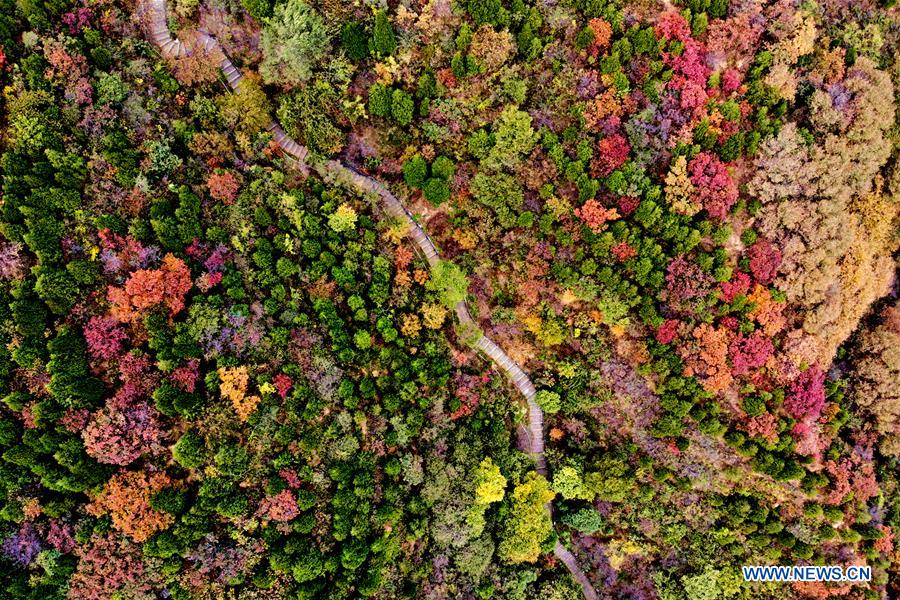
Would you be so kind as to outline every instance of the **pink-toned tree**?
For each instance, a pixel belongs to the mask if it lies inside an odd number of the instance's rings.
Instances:
[[[814,420],[818,418],[824,406],[826,397],[824,385],[826,373],[815,364],[801,373],[791,384],[785,399],[784,408],[792,417],[799,419],[809,419]]]
[[[74,526],[59,519],[55,518],[50,521],[49,531],[47,531],[46,540],[52,547],[63,554],[71,552],[74,550],[77,544],[75,538],[75,530]]]
[[[780,250],[773,244],[766,239],[760,238],[750,247],[747,253],[750,269],[756,280],[763,284],[768,284],[772,282],[777,274],[777,270],[781,263],[782,257]]]
[[[151,591],[153,575],[144,564],[140,547],[111,532],[103,536],[95,534],[88,543],[75,549],[79,560],[75,573],[71,576],[68,597],[73,600],[106,600],[114,597],[139,598],[147,597]]]
[[[774,415],[768,412],[764,412],[761,414],[753,417],[749,417],[738,423],[739,428],[743,429],[748,435],[762,439],[769,443],[775,443],[778,439],[778,418]]]
[[[0,241],[0,278],[11,280],[20,278],[25,272],[26,263],[21,251],[22,249],[20,244],[4,241]]]
[[[738,199],[738,186],[731,176],[726,165],[716,155],[706,152],[701,152],[689,162],[688,169],[691,181],[695,187],[697,200],[711,218],[722,221]]]
[[[669,10],[660,15],[655,28],[656,36],[666,41],[675,40],[684,42],[691,38],[691,31],[690,26],[682,15],[675,10]]]
[[[725,68],[723,75],[723,85],[727,92],[730,86],[726,86],[726,79],[729,73],[733,73],[738,76],[753,64],[753,55],[759,44],[762,35],[765,29],[764,20],[759,18],[752,9],[735,14],[726,19],[715,19],[710,22],[706,41],[710,63],[716,68]]]
[[[106,464],[125,465],[129,464],[144,454],[154,451],[158,446],[162,437],[162,433],[156,409],[148,404],[135,384],[125,383],[102,409],[95,414],[82,433],[86,452],[100,462]]]
[[[765,365],[767,361],[774,351],[774,347],[770,338],[761,331],[757,331],[748,336],[739,335],[730,342],[729,349],[729,354],[732,364],[732,373],[736,376],[742,376]]]
[[[664,296],[672,308],[682,311],[690,312],[698,307],[701,300],[711,292],[714,279],[698,265],[682,255],[677,257],[669,263],[666,274]]]
[[[109,316],[95,316],[90,319],[83,329],[89,352],[95,359],[109,360],[121,352],[123,342],[127,340],[127,333],[119,326],[117,320]]]

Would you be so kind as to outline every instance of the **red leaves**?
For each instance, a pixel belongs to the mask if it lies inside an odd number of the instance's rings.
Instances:
[[[228,205],[232,204],[237,197],[237,193],[240,187],[240,184],[234,174],[229,171],[219,171],[208,176],[207,183],[210,195],[214,198],[221,201]]]
[[[280,398],[285,399],[293,384],[291,377],[283,373],[278,373],[273,379],[273,384]]]
[[[728,171],[726,166],[716,155],[706,152],[702,152],[689,162],[688,168],[692,184],[697,188],[697,199],[710,217],[720,221],[724,219],[738,198],[738,188]]]
[[[140,319],[150,310],[160,305],[165,305],[169,310],[170,316],[174,316],[184,308],[184,297],[192,285],[190,273],[184,262],[168,253],[163,259],[162,267],[154,270],[141,269],[132,273],[123,288],[108,287],[108,299],[112,305],[111,314],[121,322],[134,322]]]
[[[683,16],[675,10],[670,10],[661,15],[656,25],[655,30],[657,37],[667,41],[674,39],[682,42],[691,39],[691,30],[689,25]]]
[[[610,250],[613,255],[618,261],[623,262],[638,255],[637,251],[631,246],[627,242],[623,241],[614,245]]]
[[[194,393],[197,381],[199,378],[199,361],[196,359],[191,359],[186,365],[173,369],[171,376],[171,380],[180,388],[189,393]]]
[[[729,94],[739,90],[741,83],[742,77],[740,73],[734,69],[727,69],[722,76],[721,83],[723,91],[727,94]]]
[[[618,196],[616,200],[618,207],[620,213],[626,216],[632,214],[639,206],[641,202],[641,198],[637,196]]]
[[[399,245],[395,251],[395,265],[398,271],[406,270],[406,269],[412,261],[413,257],[412,251],[406,245]]]
[[[685,361],[684,374],[688,376],[694,375],[698,377],[703,387],[710,392],[717,393],[723,391],[732,383],[733,379],[726,358],[729,344],[732,334],[728,329],[716,328],[706,323],[702,323],[691,332],[692,340],[686,345],[678,349]]]
[[[655,335],[656,341],[661,344],[669,344],[677,337],[678,331],[679,321],[674,319],[668,319],[656,330]]]
[[[782,255],[779,249],[766,239],[759,239],[754,245],[750,247],[748,254],[750,269],[757,281],[763,284],[767,284],[772,282],[776,276],[777,270],[782,260]]]
[[[607,209],[594,199],[590,199],[581,207],[574,210],[575,214],[590,228],[593,233],[599,233],[604,229],[606,222],[618,219],[620,214],[614,209]]]
[[[625,163],[628,159],[631,149],[627,139],[618,133],[604,138],[598,144],[599,156],[595,158],[592,164],[594,174],[598,176],[605,177]]]
[[[706,296],[709,292],[714,279],[695,263],[690,261],[683,256],[678,256],[667,266],[666,284],[669,300],[675,304],[679,304]]]
[[[171,514],[153,509],[150,504],[150,498],[159,491],[169,486],[171,481],[167,474],[159,472],[155,473],[121,471],[113,476],[105,485],[88,509],[94,515],[110,514],[114,528],[129,536],[133,540],[138,543],[146,541],[154,533],[167,527],[175,520]]]
[[[158,421],[156,409],[150,406],[146,401],[138,399],[140,392],[133,383],[126,383],[107,403],[105,407],[96,413],[82,433],[86,452],[99,462],[107,464],[125,465],[129,464],[158,445],[162,432]]]
[[[741,335],[732,340],[729,346],[729,353],[732,364],[732,373],[736,376],[746,375],[753,370],[764,366],[774,351],[773,343],[763,332],[758,331],[748,336]]]
[[[102,538],[96,533],[87,545],[78,547],[76,553],[79,559],[77,569],[71,578],[68,598],[75,600],[104,600],[115,596],[135,598],[150,596],[151,587],[145,581],[148,575],[139,546],[122,539],[111,531]]]
[[[720,292],[721,298],[724,302],[729,303],[733,302],[736,297],[742,295],[746,295],[749,290],[751,281],[749,276],[745,273],[738,271],[733,276],[730,281],[720,284]]]
[[[89,351],[94,358],[102,360],[109,360],[119,353],[122,347],[122,343],[127,339],[127,334],[112,317],[104,316],[100,317],[92,317],[84,327],[84,333]]]
[[[261,501],[257,514],[264,519],[280,522],[288,522],[296,517],[301,513],[295,495],[289,490],[285,489],[273,496],[267,497]]]
[[[590,54],[596,56],[600,51],[608,48],[612,33],[611,25],[603,19],[599,18],[591,18],[588,23],[588,27],[594,32],[594,40],[588,50]]]
[[[826,397],[824,385],[825,379],[825,372],[817,366],[812,366],[800,374],[800,376],[791,383],[784,405],[785,410],[794,418],[801,419],[807,418],[813,420],[818,418],[824,406]]]

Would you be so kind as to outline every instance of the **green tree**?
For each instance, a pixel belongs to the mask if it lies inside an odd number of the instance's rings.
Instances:
[[[438,206],[450,198],[450,190],[447,181],[436,177],[432,177],[427,180],[423,186],[423,193],[426,199],[433,205]]]
[[[396,122],[401,125],[406,125],[410,123],[414,115],[414,100],[408,93],[403,90],[398,89],[393,91],[391,98],[391,115]]]
[[[118,75],[104,73],[100,75],[97,85],[98,103],[103,104],[118,104],[127,98],[129,91],[129,87]]]
[[[314,580],[319,577],[324,573],[324,564],[320,552],[314,546],[308,545],[296,554],[291,570],[295,581],[302,583]]]
[[[355,62],[363,61],[369,54],[369,49],[368,47],[369,39],[365,31],[360,23],[353,21],[344,24],[341,30],[341,43],[348,57]]]
[[[524,196],[521,188],[513,177],[505,173],[490,175],[480,172],[471,180],[470,189],[476,200],[493,210],[501,226],[505,228],[511,228],[515,226],[519,215],[523,210]]]
[[[608,455],[601,458],[598,469],[585,475],[585,487],[600,500],[611,502],[623,502],[633,490],[634,486],[633,480],[629,475],[630,469],[626,461]]]
[[[332,115],[340,115],[340,98],[334,87],[325,81],[317,81],[312,84],[305,85],[289,96],[283,96],[278,109],[278,118],[285,127],[288,134],[299,138],[313,151],[325,154],[333,154],[340,151],[344,143],[344,133],[333,121]]]
[[[368,109],[372,115],[380,117],[387,117],[391,112],[391,100],[392,98],[391,89],[379,83],[375,83],[369,88]]]
[[[686,595],[689,600],[715,600],[721,597],[721,590],[718,583],[720,572],[712,567],[708,567],[701,573],[696,575],[684,576],[681,579],[684,589]]]
[[[606,523],[602,515],[593,507],[581,509],[576,512],[563,515],[560,520],[567,525],[585,534],[593,534],[606,527]]]
[[[258,70],[266,83],[280,84],[294,86],[309,80],[312,76],[312,70],[326,57],[330,44],[330,34],[324,21],[317,11],[303,0],[288,0],[277,5],[273,15],[267,22],[261,34],[260,42],[264,57]]]
[[[272,14],[271,0],[241,0],[242,5],[253,18],[260,21],[268,17]]]
[[[393,28],[387,16],[384,11],[378,11],[375,16],[375,23],[371,45],[372,50],[376,55],[383,56],[390,56],[396,49],[397,43]]]
[[[426,283],[426,289],[437,293],[442,303],[447,307],[452,309],[456,304],[464,299],[467,293],[469,283],[466,276],[456,264],[443,260],[433,267],[430,278]]]
[[[202,437],[193,431],[189,430],[182,435],[172,449],[173,458],[182,466],[189,469],[197,468],[203,464],[203,458],[205,445]]]
[[[427,164],[425,160],[419,153],[404,162],[403,171],[404,180],[409,187],[419,188],[423,185],[427,176]]]
[[[78,285],[66,270],[41,265],[35,268],[37,275],[35,290],[39,296],[55,314],[66,314],[78,299]]]
[[[536,403],[540,406],[543,411],[549,414],[554,414],[560,411],[561,405],[561,399],[558,393],[548,390],[541,390],[537,392],[535,399]]]
[[[356,346],[360,349],[365,350],[371,347],[371,336],[367,331],[363,330],[358,330],[354,335],[353,339]]]
[[[467,10],[477,25],[489,24],[497,26],[505,26],[509,21],[509,14],[508,9],[504,8],[501,0],[468,0],[467,5]]]
[[[431,172],[434,177],[437,177],[448,181],[453,178],[455,171],[455,166],[452,160],[445,156],[438,156],[433,162],[431,166]]]
[[[492,169],[509,168],[516,166],[521,160],[521,156],[531,151],[538,139],[538,134],[532,129],[532,119],[530,115],[514,106],[510,105],[501,112],[493,126],[494,145],[483,162],[485,166]]]
[[[553,490],[567,500],[580,499],[591,501],[593,497],[593,493],[586,488],[581,476],[576,469],[570,466],[566,466],[556,471],[553,477]]]
[[[264,130],[270,122],[272,106],[268,96],[263,89],[258,74],[252,73],[247,73],[234,93],[222,95],[218,102],[219,110],[227,125],[236,129],[244,134],[252,136]]]

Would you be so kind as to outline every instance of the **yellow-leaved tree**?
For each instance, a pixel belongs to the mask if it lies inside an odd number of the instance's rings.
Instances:
[[[498,551],[500,558],[509,563],[535,562],[541,553],[541,545],[552,534],[552,520],[546,506],[555,496],[546,479],[535,472],[530,472],[523,482],[516,486],[512,494],[512,507],[509,512]]]
[[[474,536],[480,535],[483,531],[485,523],[484,514],[490,504],[501,501],[504,497],[507,480],[502,474],[498,466],[488,457],[483,460],[474,471],[473,476],[475,487],[475,500],[467,516],[467,522],[472,529]]]
[[[245,422],[253,412],[260,400],[259,396],[246,394],[249,380],[246,365],[237,367],[224,367],[217,370],[220,380],[219,391],[223,398],[230,401],[240,421]]]

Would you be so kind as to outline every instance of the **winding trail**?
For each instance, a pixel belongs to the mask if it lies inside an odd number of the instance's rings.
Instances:
[[[432,240],[399,199],[380,182],[337,160],[326,160],[310,165],[305,161],[309,155],[308,149],[289,137],[277,121],[272,120],[267,128],[280,148],[306,173],[312,168],[321,176],[355,188],[362,193],[378,197],[386,213],[409,224],[410,235],[432,269],[441,261],[440,255]],[[474,347],[481,351],[502,371],[506,374],[527,402],[527,424],[523,432],[527,452],[533,456],[538,474],[547,477],[548,472],[544,451],[543,412],[535,401],[536,389],[524,370],[483,332],[473,318],[465,301],[461,301],[455,305],[456,316],[461,324],[480,333]],[[198,51],[207,54],[210,60],[216,61],[232,91],[236,91],[244,77],[230,60],[214,37],[203,31],[197,31],[192,42],[185,42],[173,36],[168,28],[166,0],[146,0],[144,5],[148,14],[151,39],[164,57],[172,59],[182,58]],[[555,557],[565,564],[573,577],[581,586],[586,600],[597,600],[598,596],[585,573],[580,569],[574,555],[558,540],[553,550]],[[552,513],[552,504],[548,502],[547,509]]]

